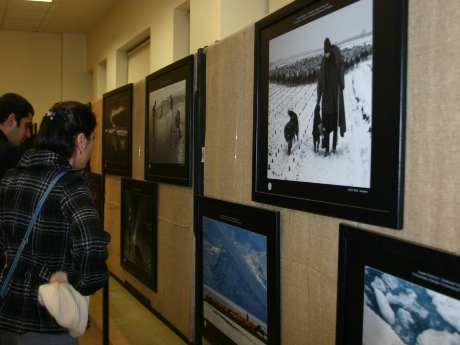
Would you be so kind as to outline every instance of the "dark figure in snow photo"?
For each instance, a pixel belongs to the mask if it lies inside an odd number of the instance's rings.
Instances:
[[[284,129],[284,135],[286,140],[288,144],[288,156],[289,154],[290,156],[292,147],[294,140],[298,140],[299,127],[297,114],[293,111],[292,110],[288,110],[288,114],[290,118]]]
[[[320,114],[320,106],[316,105],[314,112],[313,127],[312,132],[314,148],[314,152],[316,153],[319,151],[319,147],[321,136],[323,133],[323,127]]]
[[[180,112],[177,108],[175,116],[175,127],[176,135],[177,139],[180,139],[182,136],[180,125]]]
[[[329,155],[329,138],[332,131],[333,135],[332,152],[335,153],[337,144],[337,131],[340,127],[340,135],[343,137],[346,130],[344,101],[343,93],[344,85],[344,69],[343,58],[339,48],[335,45],[332,45],[328,37],[324,41],[324,53],[318,77],[317,96],[317,106],[321,100],[322,120],[324,132],[323,146],[325,149],[325,156]]]

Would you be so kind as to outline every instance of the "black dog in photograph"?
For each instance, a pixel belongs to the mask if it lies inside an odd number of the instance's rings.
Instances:
[[[292,110],[288,110],[288,114],[290,118],[284,129],[284,135],[286,140],[288,144],[288,156],[289,154],[290,156],[292,147],[294,140],[298,140],[299,127],[297,114],[293,111]]]
[[[320,114],[320,106],[316,105],[314,112],[313,126],[312,133],[313,138],[314,150],[315,153],[319,151],[319,147],[321,136],[323,133],[323,129],[322,122]]]

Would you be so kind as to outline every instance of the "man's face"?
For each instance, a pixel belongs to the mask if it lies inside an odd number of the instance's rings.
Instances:
[[[32,116],[30,113],[27,117],[23,117],[18,124],[14,117],[13,122],[14,126],[10,127],[10,131],[8,135],[8,138],[11,143],[18,146],[27,139],[31,137]]]

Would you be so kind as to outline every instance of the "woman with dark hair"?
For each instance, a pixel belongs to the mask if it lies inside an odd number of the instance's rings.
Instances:
[[[23,237],[32,215],[33,209],[54,176],[61,171],[66,172],[51,191],[43,206],[20,258],[7,295],[0,303],[0,344],[36,345],[40,344],[73,345],[79,343],[69,335],[68,330],[59,326],[45,307],[41,306],[38,300],[38,289],[40,285],[57,280],[66,280],[82,295],[90,295],[104,286],[108,278],[108,273],[105,261],[107,257],[107,245],[111,239],[103,229],[98,213],[91,197],[84,168],[90,158],[94,141],[95,117],[87,105],[76,102],[62,102],[54,105],[46,114],[41,124],[36,143],[36,149],[29,150],[23,155],[17,166],[6,173],[0,185],[0,251],[2,258],[0,280],[1,285]]]

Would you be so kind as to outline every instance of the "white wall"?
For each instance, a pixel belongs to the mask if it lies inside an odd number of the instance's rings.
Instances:
[[[32,104],[35,110],[34,122],[39,123],[44,113],[56,102],[66,99],[71,99],[86,102],[90,101],[91,89],[91,80],[86,71],[85,49],[86,45],[85,36],[79,35],[38,33],[0,30],[0,41],[4,48],[1,53],[0,64],[0,94],[7,92],[16,92],[27,98]]]
[[[150,44],[148,43],[134,50],[128,54],[127,65],[127,83],[134,83],[139,81],[145,78],[149,74],[150,70]]]
[[[268,14],[269,5],[267,0],[253,0],[249,1],[245,0],[221,0],[221,38],[224,38],[240,30],[249,24],[257,21]]]
[[[274,12],[282,7],[294,1],[295,0],[269,0],[269,11],[270,13]]]
[[[111,10],[88,34],[88,65],[91,70],[95,70],[101,61],[107,61],[107,92],[128,82],[123,74],[126,69],[126,59],[120,52],[131,42],[135,41],[149,30],[150,40],[150,73],[155,71],[190,53],[194,53],[200,48],[210,44],[229,35],[258,20],[268,14],[271,4],[268,0],[188,0],[158,0],[154,1],[142,0],[120,0]],[[178,8],[182,9],[187,6],[191,9],[189,19],[184,17],[186,13],[179,13]],[[188,41],[183,37],[186,31],[184,26],[189,25]],[[93,78],[97,78],[101,74],[93,73]],[[94,84],[101,85],[102,81],[95,81]]]
[[[173,40],[174,48],[173,57],[174,61],[178,60],[190,54],[190,16],[189,3],[185,2],[174,10],[174,42]]]
[[[190,0],[190,51],[194,52],[200,48],[211,44],[220,38],[220,14],[221,5],[220,0]]]
[[[92,84],[91,74],[88,72],[86,60],[87,52],[86,45],[87,47],[86,35],[66,33],[62,35],[63,54],[62,65],[62,100],[77,100],[85,103],[90,101],[92,96]]]
[[[88,67],[93,70],[102,61],[107,60],[107,92],[126,83],[120,74],[125,62],[119,54],[124,49],[132,42],[133,43],[145,34],[146,30],[149,31],[150,41],[150,73],[167,65],[173,61],[173,35],[174,9],[183,3],[183,0],[159,0],[155,1],[141,0],[132,1],[128,0],[120,0],[116,6],[88,33]]]

